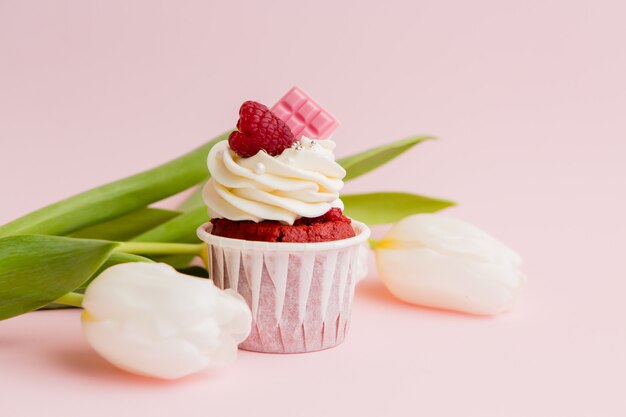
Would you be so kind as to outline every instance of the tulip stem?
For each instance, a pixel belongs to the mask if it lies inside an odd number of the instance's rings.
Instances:
[[[183,254],[201,256],[204,244],[171,243],[145,242],[121,242],[119,246],[115,250],[116,252],[120,252],[132,254],[151,255],[181,255]]]
[[[67,294],[54,301],[54,303],[62,304],[77,307],[82,307],[83,294],[71,292]]]

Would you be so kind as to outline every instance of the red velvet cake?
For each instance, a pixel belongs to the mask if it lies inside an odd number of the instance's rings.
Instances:
[[[257,223],[250,221],[234,221],[226,219],[214,219],[210,222],[213,224],[212,234],[223,237],[255,241],[304,243],[311,242],[322,242],[339,240],[354,237],[355,233],[351,225],[350,219],[343,215],[340,209],[334,208],[324,215],[316,218],[301,218],[295,221],[293,225],[288,225],[275,221],[265,221]]]

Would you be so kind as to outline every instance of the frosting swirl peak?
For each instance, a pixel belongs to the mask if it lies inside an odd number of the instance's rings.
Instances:
[[[292,225],[300,217],[318,217],[335,207],[343,209],[343,204],[339,198],[346,172],[335,160],[333,150],[336,144],[330,140],[311,140],[304,137],[291,147],[274,157],[262,151],[249,158],[240,157],[229,148],[228,141],[222,141],[214,146],[208,155],[208,167],[212,177],[204,187],[203,198],[208,207],[209,215],[214,218],[226,218],[233,221],[250,220],[256,222],[267,220],[275,220]]]

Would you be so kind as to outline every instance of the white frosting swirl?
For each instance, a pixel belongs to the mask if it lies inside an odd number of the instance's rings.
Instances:
[[[208,167],[212,177],[204,187],[203,198],[208,207],[209,215],[214,218],[226,218],[234,221],[249,220],[256,222],[267,220],[275,220],[292,225],[299,217],[316,217],[324,214],[333,207],[344,208],[339,196],[346,172],[335,160],[333,150],[336,144],[330,140],[312,140],[304,138],[274,158],[262,150],[250,158],[242,158],[231,150],[226,140],[215,145],[210,152],[208,158]]]

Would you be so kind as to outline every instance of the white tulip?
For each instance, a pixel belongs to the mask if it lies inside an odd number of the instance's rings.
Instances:
[[[251,325],[251,313],[243,298],[232,290],[222,291],[209,280],[181,274],[169,265],[156,263],[126,263],[110,267],[97,277],[88,287],[84,296],[82,322],[87,341],[99,354],[116,366],[132,373],[166,379],[174,379],[197,372],[208,366],[229,364],[235,360],[238,346],[249,334]]]
[[[419,214],[408,217],[397,223],[381,241],[376,249],[377,266],[383,283],[397,297],[405,301],[420,305],[484,315],[498,314],[511,308],[526,278],[519,270],[522,260],[518,254],[477,227],[456,219],[434,214]]]

